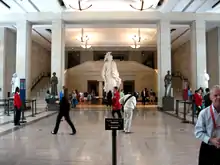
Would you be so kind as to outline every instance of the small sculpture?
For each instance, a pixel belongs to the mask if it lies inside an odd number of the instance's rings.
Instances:
[[[54,72],[52,77],[51,78],[51,95],[53,96],[57,96],[58,95],[57,86],[58,82],[58,78],[56,77],[56,73]]]
[[[120,80],[119,74],[116,63],[115,62],[114,60],[113,62],[113,56],[112,58],[111,52],[107,52],[105,56],[104,62],[105,62],[102,70],[102,74],[101,74],[104,81],[104,91],[106,92],[113,91],[113,89],[116,85],[119,89],[121,82],[121,78]]]
[[[17,77],[17,73],[15,73],[12,75],[11,86],[12,84],[11,90],[11,94],[14,94],[15,92],[16,87],[19,87],[20,89],[20,80],[18,76]]]
[[[171,93],[172,79],[172,74],[171,76],[170,71],[167,71],[167,73],[164,79],[165,87],[165,97],[171,97]]]
[[[209,85],[208,84],[208,80],[209,82],[210,78],[206,71],[205,69],[203,75],[202,73],[201,84],[200,83],[201,87],[206,89],[206,87],[207,89]]]

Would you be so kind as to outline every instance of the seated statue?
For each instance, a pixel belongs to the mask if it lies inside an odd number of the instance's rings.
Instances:
[[[112,58],[111,52],[107,52],[109,53],[106,53],[104,61],[105,62],[102,70],[102,74],[101,74],[104,81],[104,91],[106,92],[113,91],[113,89],[116,85],[119,89],[121,82],[121,78],[120,80],[119,74],[116,63],[115,62],[114,60],[113,62],[113,56]]]

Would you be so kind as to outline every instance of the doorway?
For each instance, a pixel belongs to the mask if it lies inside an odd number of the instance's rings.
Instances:
[[[124,93],[126,94],[130,93],[134,93],[134,88],[135,90],[134,86],[135,88],[135,81],[133,80],[126,80],[128,81],[124,81],[123,84]]]
[[[88,89],[87,89],[89,93],[91,93],[95,94],[96,97],[98,94],[98,90],[99,82],[95,80],[88,80],[87,83]]]

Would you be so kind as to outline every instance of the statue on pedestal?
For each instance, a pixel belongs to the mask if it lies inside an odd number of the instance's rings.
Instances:
[[[208,86],[208,80],[209,82],[210,78],[205,69],[204,72],[201,77],[201,84],[200,82],[201,87],[205,89],[208,88],[209,84]]]
[[[114,60],[113,62],[113,55],[112,57],[111,52],[107,52],[105,56],[104,61],[105,62],[102,70],[102,74],[101,74],[104,81],[104,90],[107,94],[109,91],[113,91],[113,89],[116,85],[119,89],[121,82],[121,78],[120,80],[119,74],[116,63],[115,62]]]
[[[51,83],[50,81],[51,85],[51,95],[53,96],[57,96],[58,95],[57,86],[58,82],[58,78],[56,77],[56,73],[54,72],[52,77],[51,78]]]
[[[11,86],[12,84],[11,90],[11,94],[14,94],[15,92],[16,87],[19,87],[20,89],[20,80],[18,76],[17,77],[17,73],[15,73],[12,75]]]
[[[171,76],[170,71],[167,71],[167,73],[164,79],[165,87],[165,97],[171,97],[171,93],[172,79],[172,74]]]

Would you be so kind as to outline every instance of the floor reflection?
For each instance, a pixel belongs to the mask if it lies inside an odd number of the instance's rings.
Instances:
[[[104,131],[104,119],[111,116],[111,111],[95,110],[79,111],[71,110],[70,115],[75,124],[78,133],[73,137],[68,134],[71,130],[65,121],[61,122],[60,130],[56,136],[50,134],[50,132],[53,128],[56,120],[56,115],[42,120],[34,124],[25,127],[11,134],[6,135],[0,139],[0,164],[21,165],[95,165],[99,164],[104,165],[111,165],[111,131]],[[199,142],[194,138],[192,125],[187,125],[181,124],[179,120],[176,119],[155,110],[135,110],[134,112],[132,130],[135,133],[129,134],[125,134],[118,130],[117,142],[118,154],[118,164],[129,165],[194,165],[196,164]]]

